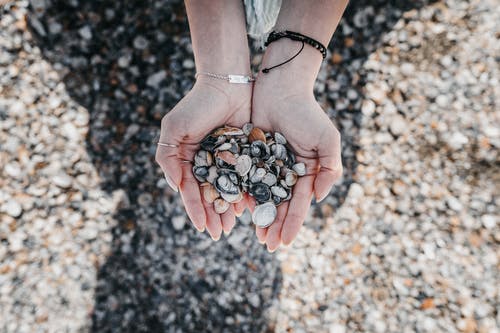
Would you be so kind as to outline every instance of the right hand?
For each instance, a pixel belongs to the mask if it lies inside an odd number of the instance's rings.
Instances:
[[[237,85],[226,82],[204,77],[199,77],[191,91],[162,119],[161,128],[160,142],[177,145],[177,148],[158,146],[156,153],[156,160],[161,167],[169,184],[175,191],[179,190],[188,215],[197,230],[203,232],[206,228],[213,239],[218,241],[222,231],[229,234],[235,223],[235,215],[240,215],[246,206],[247,196],[243,201],[232,206],[225,213],[220,215],[215,212],[213,205],[206,202],[201,193],[199,184],[192,172],[192,161],[202,139],[213,130],[224,125],[239,127],[250,121],[250,112],[252,85],[242,84]]]

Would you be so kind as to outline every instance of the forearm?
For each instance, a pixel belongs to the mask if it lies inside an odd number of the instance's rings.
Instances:
[[[316,39],[325,45],[327,45],[331,38],[341,18],[347,4],[349,0],[317,0],[313,1],[291,0],[283,0],[283,2],[275,28],[277,30],[290,30],[298,32]]]
[[[242,1],[236,0],[224,1],[226,0],[186,0],[185,2],[191,35],[193,49],[197,72],[207,72],[225,74],[250,74],[249,52],[246,32],[246,28],[244,10]]]
[[[315,39],[327,46],[341,18],[349,0],[320,0],[316,1],[284,0],[274,30],[288,30],[295,31]],[[306,89],[311,91],[323,60],[320,52],[306,44],[303,51],[289,63],[271,70],[268,74],[259,74],[259,79],[261,84],[268,80],[278,80],[288,85],[292,85],[298,89]],[[270,44],[267,49],[262,64],[262,68],[270,67],[280,63],[289,58],[300,49],[300,43],[284,38]],[[285,87],[288,91],[292,87]]]

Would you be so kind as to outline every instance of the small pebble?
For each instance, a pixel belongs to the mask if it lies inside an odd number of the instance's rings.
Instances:
[[[23,211],[22,207],[17,201],[13,200],[8,200],[4,205],[3,209],[6,213],[12,217],[16,218],[20,216],[21,215]]]
[[[172,219],[171,220],[173,228],[176,230],[182,230],[186,224],[186,217],[183,215],[179,215],[172,217]]]
[[[73,179],[68,175],[66,174],[58,174],[52,178],[53,183],[57,186],[65,189],[71,187]]]

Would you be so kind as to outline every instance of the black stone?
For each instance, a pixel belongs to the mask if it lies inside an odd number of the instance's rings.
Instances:
[[[268,202],[271,197],[271,193],[270,188],[266,184],[260,183],[256,183],[251,186],[249,192],[256,200],[259,203]]]
[[[215,148],[217,140],[217,137],[209,136],[205,137],[200,143],[201,148],[208,151],[213,152]]]

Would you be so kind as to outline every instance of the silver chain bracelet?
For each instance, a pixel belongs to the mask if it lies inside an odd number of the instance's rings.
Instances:
[[[201,75],[202,75],[214,78],[228,81],[230,83],[243,84],[247,84],[252,82],[255,81],[254,77],[247,75],[239,75],[231,74],[225,75],[206,72],[198,72],[195,74],[195,78],[196,78]]]

